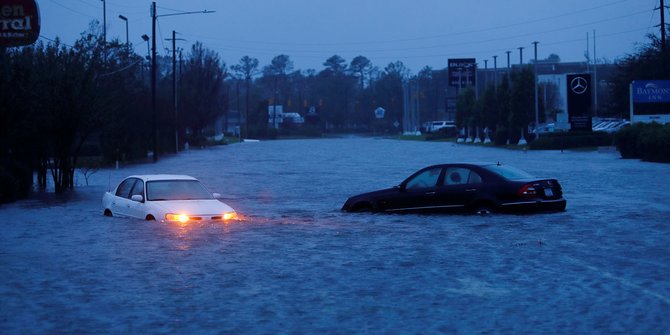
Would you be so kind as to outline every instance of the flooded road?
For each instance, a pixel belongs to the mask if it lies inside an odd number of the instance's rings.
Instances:
[[[443,143],[362,138],[250,142],[183,153],[154,163],[98,172],[65,201],[45,196],[0,207],[0,326],[6,333],[374,333],[623,333],[656,334],[670,332],[670,203],[667,194],[670,184],[670,165],[620,159],[617,153],[540,151],[518,151]],[[456,161],[499,162],[524,169],[534,175],[558,178],[569,205],[564,213],[529,215],[398,215],[341,213],[340,208],[348,196],[395,185],[425,165]],[[188,173],[224,196],[224,201],[243,214],[244,221],[232,224],[175,225],[101,216],[101,194],[130,174]]]

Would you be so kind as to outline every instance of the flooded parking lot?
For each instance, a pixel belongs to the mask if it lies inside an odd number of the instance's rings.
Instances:
[[[432,142],[418,142],[368,138],[346,138],[245,143],[188,152],[163,159],[156,164],[126,166],[118,170],[100,170],[65,200],[44,196],[0,207],[0,297],[0,328],[9,333],[471,333],[667,333],[670,329],[670,203],[666,194],[670,184],[670,165],[620,159],[616,153],[509,150]],[[396,185],[411,173],[427,165],[454,161],[499,162],[519,167],[537,176],[555,177],[562,183],[568,204],[567,212],[535,215],[405,215],[340,213],[341,204],[351,195]],[[198,178],[244,216],[244,221],[227,225],[209,223],[184,226],[102,216],[101,194],[129,174],[184,173]]]

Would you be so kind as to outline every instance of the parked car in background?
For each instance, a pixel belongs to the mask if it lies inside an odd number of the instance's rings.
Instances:
[[[104,193],[102,201],[103,214],[107,216],[119,216],[136,218],[148,220],[185,222],[202,221],[226,221],[238,219],[236,211],[228,205],[218,200],[221,194],[209,192],[200,181],[193,177],[184,175],[136,175],[127,177],[112,191]]]
[[[433,121],[426,127],[426,132],[431,133],[433,133],[441,131],[447,129],[452,128],[456,131],[456,126],[454,121]]]
[[[630,122],[626,120],[622,119],[603,119],[593,123],[592,128],[593,131],[600,131],[609,133],[613,133],[630,124]]]
[[[537,178],[519,169],[501,164],[478,164],[456,163],[429,166],[417,171],[395,187],[353,196],[348,199],[341,209],[350,212],[370,211],[377,212],[460,212],[484,214],[494,212],[521,212],[564,211],[567,203],[563,196],[562,187],[556,179],[546,178]]]

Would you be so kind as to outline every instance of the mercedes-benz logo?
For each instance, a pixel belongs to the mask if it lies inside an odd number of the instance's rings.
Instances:
[[[587,88],[587,84],[588,84],[586,79],[582,77],[576,77],[574,78],[573,78],[570,84],[571,89],[574,93],[578,94],[582,94],[586,92]]]

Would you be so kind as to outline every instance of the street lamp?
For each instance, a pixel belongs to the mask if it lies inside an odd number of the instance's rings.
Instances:
[[[149,43],[150,39],[148,35],[144,34],[141,36],[144,41],[147,42],[147,55],[146,59],[149,60],[150,58],[150,47]]]
[[[129,44],[128,27],[128,21],[127,17],[126,17],[122,15],[118,15],[118,16],[121,20],[125,21],[126,29],[126,44],[128,52],[129,53],[130,48]]]
[[[156,6],[156,2],[153,0],[150,10],[152,21],[152,34],[151,41],[152,39],[151,58],[151,88],[152,96],[151,100],[152,105],[153,137],[153,161],[157,163],[158,157],[158,136],[157,121],[156,98],[156,22],[157,18],[161,17],[194,14],[204,14],[213,13],[216,11],[208,11],[206,10],[202,11],[184,12],[169,14],[157,15]]]

